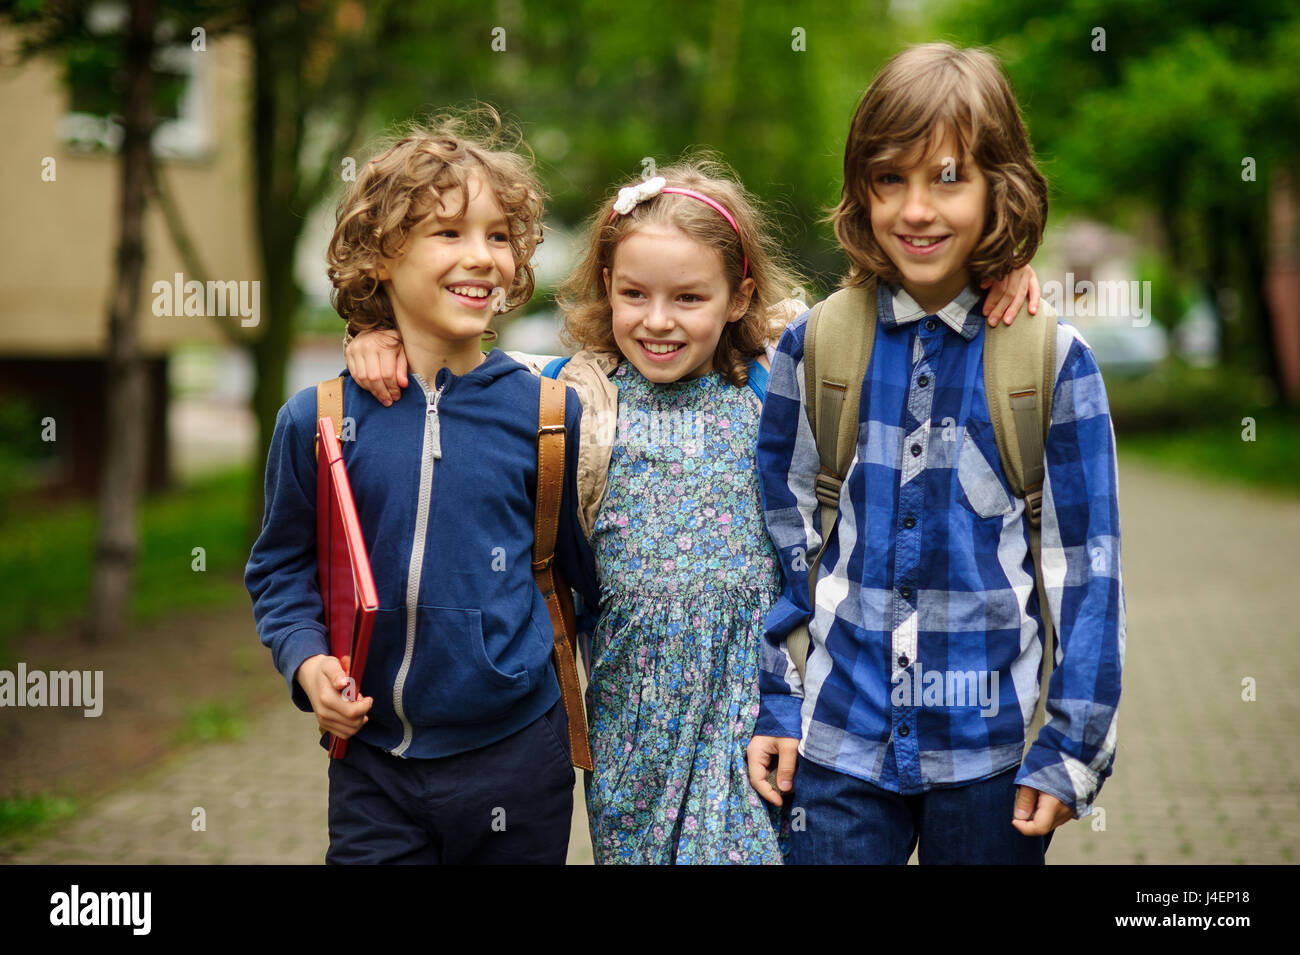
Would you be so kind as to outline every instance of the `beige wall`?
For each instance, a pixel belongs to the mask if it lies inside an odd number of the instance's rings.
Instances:
[[[105,344],[108,306],[112,292],[120,176],[116,154],[77,155],[60,144],[56,129],[67,103],[56,61],[40,58],[0,74],[0,201],[4,253],[0,258],[0,356],[87,356],[102,353]],[[206,100],[206,122],[212,148],[202,160],[163,160],[160,166],[210,279],[242,281],[258,279],[252,221],[246,114],[249,53],[243,38],[208,39],[207,51],[191,54],[206,59],[200,76]],[[159,210],[151,206],[146,216],[146,258],[140,310],[142,348],[156,354],[181,341],[221,340],[212,320],[205,317],[159,317],[152,314],[152,282],[184,271]],[[14,62],[15,35],[0,29],[0,50],[6,62]],[[56,181],[42,181],[43,157],[54,157]],[[239,328],[239,320],[223,320]]]

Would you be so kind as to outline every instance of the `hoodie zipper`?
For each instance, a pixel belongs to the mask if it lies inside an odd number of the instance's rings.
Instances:
[[[438,415],[438,403],[446,385],[431,392],[420,375],[413,375],[426,397],[426,416],[421,458],[419,493],[412,546],[409,563],[406,599],[406,641],[403,659],[395,679],[393,694],[394,710],[403,727],[403,740],[391,753],[396,756],[403,756],[413,740],[413,728],[406,717],[403,707],[404,686],[412,661],[415,644],[418,600],[426,541],[434,462],[441,459],[440,422]]]

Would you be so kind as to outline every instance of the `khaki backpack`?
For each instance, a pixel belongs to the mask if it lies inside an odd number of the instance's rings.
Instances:
[[[1045,302],[1034,317],[1023,305],[1013,325],[985,328],[983,365],[985,388],[1002,468],[1013,493],[1024,500],[1036,586],[1044,630],[1044,649],[1039,698],[1026,738],[1026,752],[1044,723],[1048,682],[1054,665],[1055,645],[1051,616],[1042,574],[1041,547],[1041,511],[1045,437],[1050,424],[1055,372],[1056,314]],[[805,402],[821,465],[816,482],[822,546],[807,558],[810,606],[815,614],[817,573],[824,549],[837,517],[840,489],[856,455],[861,391],[867,373],[876,329],[876,283],[874,278],[861,286],[841,289],[813,307],[804,336]],[[804,676],[811,642],[806,623],[791,632],[786,645],[801,680]]]

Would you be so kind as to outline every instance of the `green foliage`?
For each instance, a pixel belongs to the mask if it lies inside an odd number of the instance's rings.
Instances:
[[[512,5],[485,16],[478,2],[453,3],[410,3],[398,15],[404,21],[388,51],[392,84],[376,95],[376,114],[383,122],[488,101],[521,125],[551,196],[549,213],[570,226],[585,220],[616,183],[641,173],[646,156],[663,166],[691,148],[713,149],[732,165],[748,187],[775,209],[791,250],[803,270],[828,287],[845,264],[821,216],[839,197],[844,134],[861,92],[898,42],[885,0],[807,3],[794,8],[771,0],[742,4],[736,0],[710,5],[671,0],[653,6],[596,2]],[[505,51],[492,50],[493,28],[504,28]]]
[[[1255,409],[1252,415],[1224,408],[1213,423],[1167,432],[1119,436],[1120,455],[1133,455],[1183,473],[1216,481],[1239,483],[1300,496],[1300,417],[1272,409]],[[1243,418],[1254,420],[1254,440],[1243,440]]]
[[[76,804],[72,799],[52,797],[42,794],[31,796],[11,796],[0,800],[0,839],[4,839],[19,833],[25,832],[46,823],[70,817],[76,813]]]
[[[125,48],[121,38],[126,26],[126,4],[121,4],[122,17],[119,25],[96,24],[92,11],[97,4],[84,0],[56,3],[20,2],[0,3],[0,16],[23,28],[23,55],[52,53],[61,59],[63,83],[68,93],[70,110],[99,116],[120,117],[125,88]],[[213,3],[165,2],[159,4],[160,17],[157,38],[160,43],[189,44],[190,38],[178,25],[189,24],[212,12]],[[154,78],[155,115],[163,120],[176,117],[185,79],[159,65]],[[98,4],[100,12],[111,9],[110,4]]]
[[[1269,382],[1257,374],[1228,368],[1193,368],[1180,361],[1170,359],[1140,378],[1106,378],[1107,395],[1117,434],[1124,438],[1133,433],[1193,428],[1205,424],[1217,424],[1228,419],[1236,420],[1269,404],[1273,397]]]
[[[187,709],[182,724],[172,733],[172,742],[176,744],[201,743],[220,741],[234,741],[243,738],[248,727],[244,716],[245,707],[228,700],[221,699],[191,706]]]
[[[10,513],[18,496],[35,484],[34,473],[41,464],[52,459],[55,454],[54,442],[45,442],[40,439],[42,415],[29,400],[20,396],[8,396],[0,406],[0,522]]]
[[[248,556],[248,542],[243,533],[249,475],[242,470],[206,479],[177,491],[144,500],[141,512],[141,541],[131,607],[133,618],[139,622],[154,620],[166,612],[197,607],[231,605],[248,599],[239,578]],[[19,514],[0,524],[0,602],[7,610],[0,618],[0,667],[10,658],[9,639],[25,630],[51,630],[74,623],[84,611],[88,593],[95,528],[95,512],[89,502],[76,502]],[[205,548],[206,572],[193,571],[193,547]]]
[[[1300,492],[1300,414],[1270,407],[1273,398],[1270,381],[1254,373],[1226,368],[1191,368],[1180,362],[1170,360],[1140,379],[1108,379],[1106,387],[1119,451],[1186,473],[1215,480],[1248,484],[1294,494]]]
[[[960,0],[949,5],[944,20],[963,43],[988,43],[1001,57],[1020,99],[1033,140],[1052,188],[1052,208],[1084,213],[1114,223],[1151,222],[1163,240],[1160,253],[1180,291],[1160,290],[1166,301],[1186,296],[1194,287],[1214,303],[1224,287],[1237,290],[1245,322],[1223,324],[1225,355],[1239,365],[1271,371],[1268,307],[1263,295],[1269,188],[1281,170],[1297,171],[1295,144],[1300,136],[1300,8],[1288,0],[1241,0],[1235,3],[1103,0],[1048,7],[1035,0]],[[1094,30],[1105,30],[1105,50],[1095,49]]]

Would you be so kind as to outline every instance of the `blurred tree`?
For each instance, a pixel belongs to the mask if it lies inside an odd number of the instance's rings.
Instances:
[[[777,210],[795,258],[805,270],[831,282],[844,264],[828,230],[816,226],[827,205],[838,201],[844,136],[859,94],[897,42],[886,0],[821,0],[793,5],[775,0],[727,0],[711,5],[682,0],[645,4],[609,4],[600,0],[484,4],[463,0],[438,4],[436,19],[429,4],[410,4],[404,13],[409,25],[386,51],[393,62],[395,82],[376,96],[378,115],[398,119],[445,107],[490,102],[520,124],[551,194],[548,214],[569,226],[584,221],[616,182],[641,174],[646,157],[663,166],[691,148],[712,149],[731,165],[748,187]]]
[[[820,219],[839,194],[843,137],[857,97],[897,40],[885,0],[818,0],[793,8],[776,0],[727,0],[712,7],[682,0],[649,5],[502,1],[486,8],[480,0],[372,0],[159,0],[159,21],[204,26],[210,39],[228,30],[248,35],[252,49],[249,118],[252,188],[265,305],[263,323],[249,346],[256,372],[253,403],[258,429],[257,461],[263,461],[285,389],[286,368],[303,294],[292,266],[309,212],[342,194],[344,158],[353,157],[362,136],[414,116],[487,102],[519,122],[553,197],[549,214],[570,226],[586,218],[615,181],[640,173],[647,156],[660,165],[697,146],[719,152],[754,192],[777,208],[797,263],[826,286],[844,262]],[[108,55],[82,27],[88,0],[42,3],[8,0],[0,8],[40,35],[32,50],[62,53],[70,73]],[[201,282],[211,276],[165,184],[151,166],[148,178],[190,275]],[[260,523],[262,483],[254,479],[252,525]],[[108,82],[103,96],[119,97],[121,82]]]
[[[105,63],[120,63],[111,105],[121,124],[119,222],[116,249],[115,287],[108,317],[105,410],[106,447],[100,491],[99,518],[90,599],[83,635],[93,643],[118,637],[126,625],[137,546],[136,516],[144,478],[144,439],[147,410],[146,382],[138,335],[138,314],[144,256],[143,221],[152,158],[149,146],[156,119],[154,61],[158,15],[156,0],[130,0],[124,31],[102,30],[96,36],[85,28],[89,3],[4,3],[0,14],[26,29],[25,55],[56,49],[64,51],[70,74],[79,69],[102,70]]]
[[[962,0],[949,6],[943,21],[964,43],[988,43],[999,53],[1014,84],[1053,190],[1053,203],[1116,222],[1142,212],[1154,218],[1175,273],[1201,287],[1218,313],[1225,360],[1259,367],[1277,383],[1279,370],[1265,285],[1270,192],[1284,169],[1296,170],[1300,120],[1300,9],[1290,0],[1242,0],[1228,5],[1212,0],[1155,0],[1137,5],[1121,0],[1100,0],[1050,7],[1033,0]],[[1242,323],[1225,324],[1222,290],[1237,290]]]

